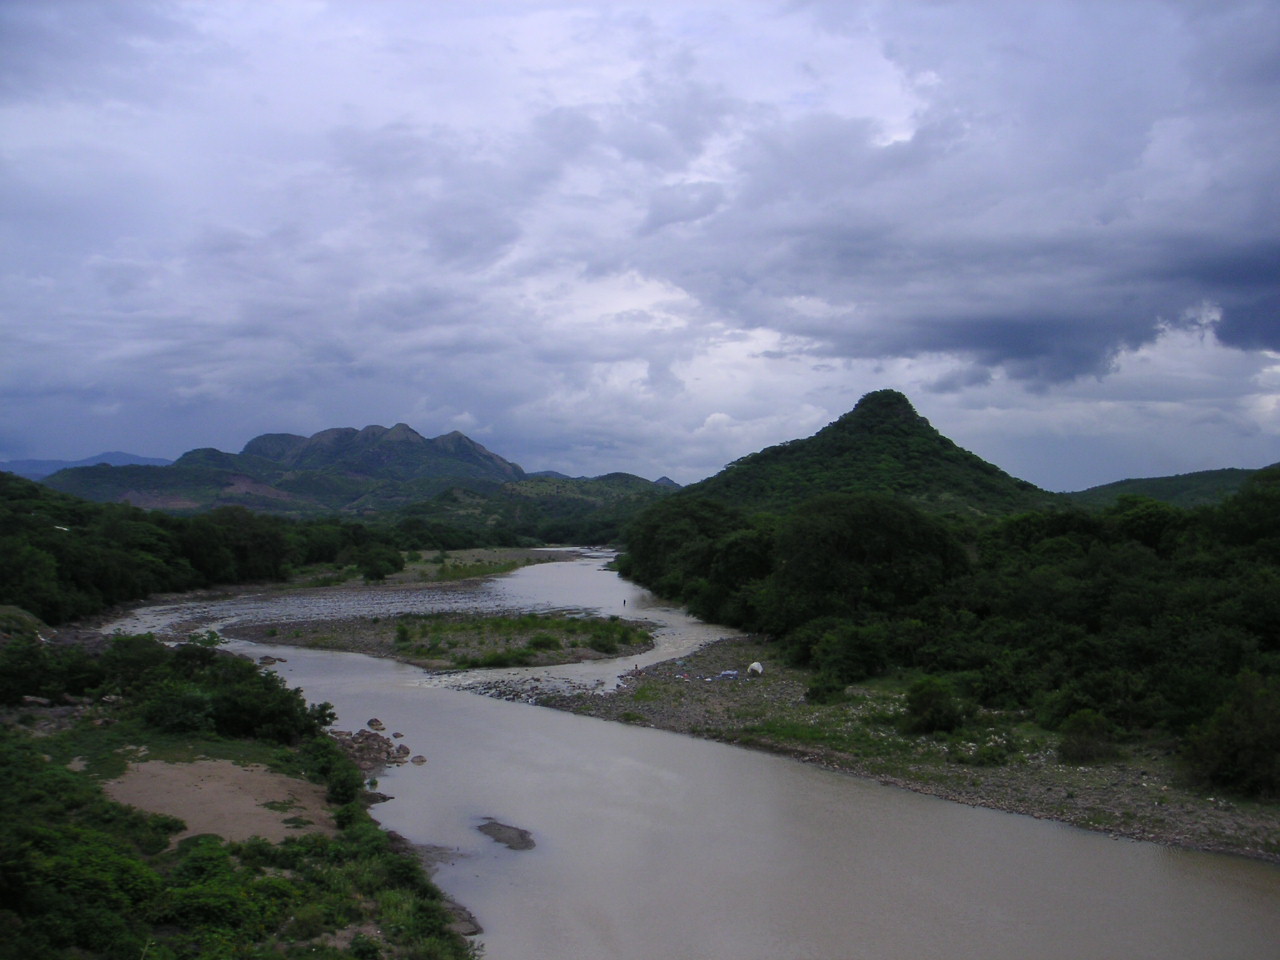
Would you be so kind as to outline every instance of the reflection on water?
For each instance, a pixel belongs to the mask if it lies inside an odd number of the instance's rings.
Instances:
[[[479,916],[488,960],[523,958],[733,958],[739,960],[790,958],[1249,958],[1280,957],[1280,869],[1244,860],[1121,841],[1060,825],[941,801],[742,749],[426,686],[421,671],[388,661],[283,647],[254,649],[288,658],[279,669],[313,699],[335,703],[343,726],[356,728],[377,715],[428,763],[388,770],[378,787],[396,798],[373,809],[383,824],[417,842],[447,845],[459,851],[436,879]],[[468,604],[589,609],[653,619],[672,648],[720,635],[716,628],[686,621],[604,570],[598,558],[527,568],[471,594]],[[538,846],[512,852],[476,830],[487,816],[529,830]],[[206,610],[212,620],[284,619],[262,598]],[[343,616],[364,603],[344,602]]]

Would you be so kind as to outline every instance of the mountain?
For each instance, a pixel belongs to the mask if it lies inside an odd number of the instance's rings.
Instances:
[[[704,481],[685,487],[683,493],[700,495],[752,512],[782,512],[816,495],[833,492],[876,492],[900,496],[931,512],[990,515],[1032,510],[1065,502],[1060,496],[1013,477],[950,441],[918,414],[904,395],[894,390],[881,390],[865,395],[854,408],[810,438],[785,442],[740,459]]]
[[[1086,508],[1101,509],[1114,504],[1119,497],[1127,495],[1144,497],[1184,508],[1215,505],[1238,492],[1248,478],[1259,471],[1239,468],[1225,468],[1164,477],[1123,480],[1064,495],[1071,501]]]
[[[239,504],[257,510],[293,514],[386,509],[436,495],[456,484],[481,488],[524,480],[524,470],[457,432],[428,440],[403,423],[391,427],[334,428],[306,437],[289,434],[268,434],[252,439],[238,455],[207,448],[191,450],[169,466],[89,466],[63,470],[45,478],[46,485],[93,501],[129,501],[138,506],[176,511],[194,511]]]
[[[136,465],[165,466],[173,462],[165,459],[141,457],[127,452],[111,451],[76,461],[31,459],[0,462],[0,471],[9,472],[30,480],[38,480],[64,469],[105,464],[113,466]]]
[[[294,516],[388,513],[398,525],[413,527],[435,524],[487,532],[488,537],[530,538],[550,542],[602,543],[616,539],[623,523],[645,506],[677,488],[670,480],[655,483],[629,474],[616,473],[594,478],[571,478],[550,472],[533,476],[457,431],[429,440],[401,422],[393,427],[331,428],[307,437],[285,433],[264,434],[249,441],[237,455],[206,447],[189,451],[170,466],[94,466],[63,470],[44,479],[46,486],[100,503],[126,501],[140,507],[191,514],[224,506],[243,506],[256,511]]]

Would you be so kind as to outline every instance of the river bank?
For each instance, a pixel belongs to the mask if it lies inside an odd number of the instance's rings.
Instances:
[[[1117,759],[1083,766],[1059,762],[1056,735],[1035,726],[1025,717],[982,711],[954,738],[903,735],[894,720],[902,711],[905,681],[892,678],[850,688],[844,702],[818,706],[804,701],[809,675],[774,660],[775,649],[758,638],[736,637],[709,643],[693,653],[626,673],[615,693],[551,692],[524,677],[463,686],[477,693],[764,750],[961,803],[1063,822],[1109,835],[1280,862],[1280,805],[1207,794],[1182,781],[1170,743],[1126,743]],[[478,630],[445,660],[425,656],[396,642],[397,617],[330,617],[239,623],[233,632],[237,639],[365,653],[440,672],[457,670],[456,657],[494,653],[496,639]],[[393,582],[371,588],[349,584],[302,591],[332,595],[339,609],[344,595],[372,589],[382,595],[411,590],[435,577],[411,565]],[[582,647],[554,651],[554,663],[609,656]],[[503,648],[525,648],[539,630],[535,627],[505,636]],[[614,652],[619,674],[643,644]],[[755,660],[766,664],[764,676],[749,679],[745,668]],[[475,591],[478,580],[447,583],[448,590]],[[468,563],[495,563],[493,554],[475,555]],[[540,651],[534,666],[552,660],[552,651]],[[174,623],[178,632],[200,623]],[[502,562],[533,559],[513,555]]]
[[[901,734],[893,721],[903,711],[903,684],[891,681],[852,687],[844,704],[812,705],[803,699],[809,675],[774,660],[775,649],[758,638],[738,637],[710,644],[691,655],[628,673],[611,694],[549,694],[535,699],[539,705],[617,722],[637,724],[767,751],[953,801],[1067,823],[1113,836],[1280,862],[1280,804],[1209,795],[1191,788],[1181,778],[1169,746],[1157,743],[1125,744],[1117,759],[1084,766],[1062,763],[1056,753],[1056,736],[1019,718],[990,713],[978,716],[955,739]],[[746,670],[753,661],[766,665],[763,675],[751,677]],[[992,763],[993,754],[1003,754],[1002,763]]]

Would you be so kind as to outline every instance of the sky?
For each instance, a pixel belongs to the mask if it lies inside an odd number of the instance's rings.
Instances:
[[[404,422],[428,438],[457,430],[524,468],[593,476],[617,470],[691,483],[764,446],[814,434],[874,389],[897,388],[947,437],[1016,476],[1051,490],[1076,490],[1117,480],[1280,462],[1280,5],[1271,0],[885,0],[619,0],[269,0],[0,0],[0,459],[77,459],[113,449],[169,459],[200,446],[238,452],[253,436]]]

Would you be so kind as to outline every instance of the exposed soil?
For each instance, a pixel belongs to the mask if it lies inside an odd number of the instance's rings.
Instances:
[[[305,832],[337,833],[322,786],[277,773],[259,765],[240,766],[228,760],[200,760],[188,763],[148,761],[131,763],[123,777],[102,784],[111,799],[151,812],[174,816],[186,822],[186,829],[173,837],[174,843],[192,835],[215,834],[228,840],[243,841],[257,835],[274,843]]]

